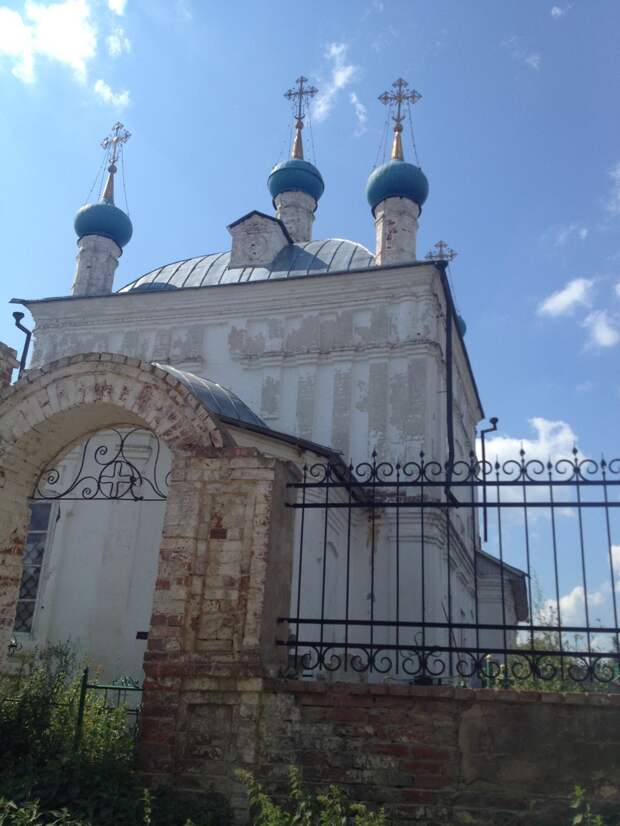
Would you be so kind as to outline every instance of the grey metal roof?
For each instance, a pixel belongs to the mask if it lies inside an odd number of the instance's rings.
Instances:
[[[265,422],[259,417],[233,392],[217,383],[201,377],[189,372],[180,370],[168,364],[154,363],[154,365],[167,372],[186,386],[204,405],[208,409],[218,415],[235,420],[242,424],[247,424],[261,428],[267,428]]]
[[[353,270],[368,269],[375,266],[373,254],[361,245],[341,238],[286,245],[268,267],[229,268],[230,251],[193,258],[172,263],[151,271],[122,288],[118,292],[151,291],[162,289],[211,286],[215,285],[300,277]]]

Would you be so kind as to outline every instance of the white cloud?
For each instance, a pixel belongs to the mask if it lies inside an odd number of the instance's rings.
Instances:
[[[360,136],[366,132],[367,114],[367,108],[359,99],[356,93],[352,92],[350,95],[350,101],[354,108],[355,114],[357,121],[357,128],[355,132],[356,136]]]
[[[501,45],[509,50],[514,60],[528,66],[530,69],[538,71],[542,63],[542,56],[538,53],[524,47],[521,42],[515,35],[502,41]]]
[[[117,27],[106,39],[106,42],[109,54],[113,57],[118,57],[124,52],[129,52],[131,48],[131,42],[121,27]]]
[[[611,548],[612,562],[613,566],[614,574],[620,576],[620,545],[614,545],[612,544]]]
[[[566,10],[555,4],[550,10],[550,14],[554,19],[558,19],[563,16],[566,12]]]
[[[583,241],[588,237],[589,231],[587,227],[575,222],[566,225],[554,227],[543,235],[543,241],[550,241],[554,247],[562,247],[570,240],[575,237]]]
[[[620,334],[616,319],[606,310],[598,310],[588,314],[582,325],[589,331],[589,345],[599,347],[614,347],[620,340]]]
[[[567,283],[565,287],[549,296],[540,303],[538,307],[538,313],[541,315],[548,315],[554,317],[571,314],[577,306],[589,306],[591,302],[591,296],[594,283],[592,279],[577,278]]]
[[[313,115],[318,122],[326,120],[333,108],[337,94],[352,83],[358,72],[358,67],[347,61],[348,44],[335,42],[328,45],[325,55],[331,65],[329,80],[315,100],[313,108]]]
[[[615,286],[615,291],[617,296],[620,298],[620,282],[618,282]]]
[[[583,586],[576,586],[567,594],[560,597],[559,603],[562,625],[581,625],[585,623],[585,594]],[[546,599],[541,609],[539,619],[544,623],[557,621],[557,605],[555,599]],[[591,613],[593,608],[602,606],[605,602],[605,595],[599,591],[588,592],[588,606]],[[594,619],[590,612],[590,623]]]
[[[110,10],[115,14],[119,16],[123,16],[126,8],[127,0],[108,0],[108,6]]]
[[[105,81],[98,79],[94,85],[94,93],[105,103],[120,109],[129,105],[130,101],[130,94],[128,90],[125,90],[121,92],[115,93]]]
[[[76,78],[82,82],[86,81],[88,63],[96,54],[97,30],[91,19],[91,10],[87,0],[66,0],[48,5],[26,0],[23,15],[6,7],[0,7],[0,56],[8,57],[13,63],[12,73],[23,82],[31,83],[36,80],[36,61],[41,57],[56,61],[72,69]]]
[[[609,175],[612,181],[612,189],[607,202],[607,211],[614,216],[620,216],[620,161],[610,170]]]
[[[31,41],[31,32],[18,12],[4,7],[0,7],[0,54],[11,58],[16,62],[11,72],[17,77],[25,82],[34,82],[34,59]]]
[[[528,420],[528,424],[535,432],[535,438],[515,438],[507,436],[497,436],[486,440],[486,456],[489,461],[497,460],[501,463],[511,459],[518,459],[520,450],[525,450],[526,460],[537,459],[544,462],[570,456],[573,448],[577,442],[577,436],[568,423],[561,420],[548,420],[542,417],[534,417]]]
[[[535,70],[539,70],[541,65],[542,59],[541,55],[537,53],[531,53],[524,57],[524,61],[526,65]]]

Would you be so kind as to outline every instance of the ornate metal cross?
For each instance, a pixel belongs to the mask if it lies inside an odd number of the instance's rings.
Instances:
[[[415,90],[407,91],[409,87],[408,82],[399,77],[392,85],[394,92],[385,92],[377,98],[386,106],[395,105],[395,115],[392,116],[395,123],[395,131],[402,131],[402,122],[405,117],[402,112],[402,104],[408,102],[414,104],[421,98],[421,94]]]
[[[426,260],[447,261],[451,261],[458,253],[452,249],[443,240],[439,240],[433,247],[426,256]]]
[[[110,134],[104,138],[101,144],[102,148],[107,151],[111,146],[110,155],[110,165],[116,165],[120,148],[131,137],[131,133],[125,129],[123,123],[116,122],[112,128]]]
[[[105,495],[109,499],[122,499],[127,492],[130,492],[134,500],[139,498],[134,493],[134,486],[139,485],[139,479],[131,472],[131,468],[123,461],[115,461],[109,465],[100,473],[99,482],[99,486],[102,490],[104,485],[109,486],[109,493]]]
[[[404,160],[404,156],[401,135],[403,128],[402,122],[405,116],[402,111],[402,107],[403,103],[411,103],[415,104],[422,96],[415,90],[407,91],[409,86],[408,82],[399,77],[392,85],[394,92],[385,92],[379,96],[379,100],[385,105],[391,107],[395,106],[395,112],[392,116],[394,123],[394,138],[392,147],[391,158],[398,160]]]
[[[297,121],[296,127],[300,129],[305,115],[305,106],[307,99],[314,97],[318,91],[315,87],[304,85],[308,83],[308,79],[302,75],[294,82],[298,85],[296,89],[292,88],[285,93],[285,97],[292,102],[294,102],[296,107],[296,112],[295,116]]]
[[[304,85],[308,83],[308,79],[302,75],[296,80],[297,88],[291,88],[285,93],[285,97],[290,101],[294,103],[296,107],[296,112],[295,135],[291,152],[291,158],[296,159],[304,159],[302,136],[301,138],[301,132],[305,115],[305,106],[307,99],[314,97],[318,91],[315,87]]]

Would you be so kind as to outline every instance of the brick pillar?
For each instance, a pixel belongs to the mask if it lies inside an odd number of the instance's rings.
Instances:
[[[210,457],[176,458],[172,470],[151,626],[144,667],[146,675],[140,744],[142,767],[154,782],[174,782],[176,788],[203,792],[210,786],[233,802],[243,823],[245,800],[234,777],[235,768],[255,766],[258,732],[259,703],[264,678],[277,675],[286,662],[286,648],[275,646],[277,617],[289,613],[294,521],[294,510],[286,508],[287,482],[295,480],[296,471],[288,463],[264,457],[254,449],[225,449]]]
[[[12,635],[15,617],[15,609],[22,570],[21,558],[24,544],[26,527],[24,518],[23,531],[11,533],[8,546],[0,548],[0,665],[5,661],[9,641]],[[0,534],[3,533],[4,524],[8,525],[12,524],[16,513],[25,510],[26,499],[9,501],[9,497],[5,489],[4,471],[0,469]],[[19,367],[16,351],[0,341],[0,391],[11,384],[13,370]]]
[[[13,370],[19,368],[19,363],[17,359],[17,351],[0,341],[0,390],[5,387],[11,385]]]

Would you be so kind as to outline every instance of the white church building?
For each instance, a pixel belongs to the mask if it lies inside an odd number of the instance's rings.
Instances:
[[[288,623],[289,663],[298,676],[361,679],[407,678],[416,674],[397,667],[397,656],[374,658],[383,646],[437,646],[443,679],[458,679],[441,646],[474,647],[473,624],[513,625],[529,617],[525,574],[482,552],[476,508],[421,509],[364,507],[364,488],[347,486],[348,465],[374,461],[402,467],[411,462],[467,463],[476,446],[476,429],[484,415],[466,345],[464,321],[457,315],[446,273],[446,256],[420,260],[415,240],[429,188],[423,170],[404,159],[401,104],[415,95],[400,79],[386,98],[395,116],[391,159],[371,172],[366,192],[376,231],[375,250],[339,237],[312,239],[312,227],[324,186],[319,169],[304,159],[302,133],[306,101],[313,91],[302,77],[290,94],[298,106],[291,158],[273,168],[268,179],[274,214],[253,211],[230,223],[231,249],[178,260],[144,274],[122,272],[122,287],[114,289],[115,273],[133,230],[129,217],[113,202],[116,165],[127,134],[119,123],[106,143],[110,170],[100,201],[80,208],[74,223],[79,243],[75,276],[68,295],[17,300],[34,318],[34,345],[29,371],[81,354],[118,354],[152,364],[191,391],[226,427],[239,447],[252,447],[295,466],[299,478],[319,484],[287,488],[290,504],[316,504],[295,509],[290,619],[306,618],[306,624]],[[108,680],[127,675],[140,680],[151,620],[171,463],[170,450],[150,432],[128,420],[125,426],[92,432],[86,441],[70,445],[42,475],[31,497],[31,517],[13,633],[14,641],[24,649],[70,640]],[[332,490],[320,486],[320,469],[327,464],[342,471]],[[487,630],[478,646],[492,649],[503,632]],[[371,629],[373,650],[368,654],[369,619],[385,623]],[[436,488],[437,499],[461,494]]]

